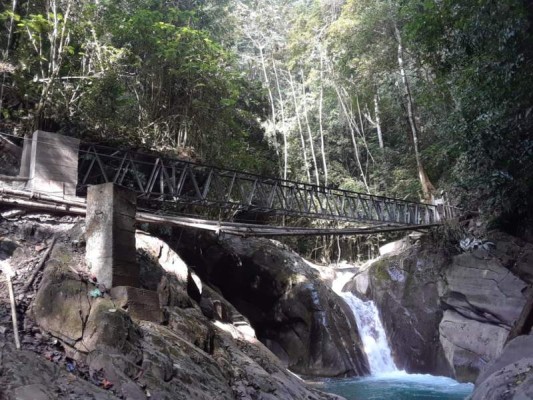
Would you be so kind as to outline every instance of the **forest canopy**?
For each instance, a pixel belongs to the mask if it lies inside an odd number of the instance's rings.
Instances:
[[[192,148],[204,162],[328,186],[427,202],[442,197],[466,210],[480,211],[506,227],[526,229],[533,221],[533,75],[533,5],[527,0],[261,0],[198,0],[176,1],[140,0],[4,0],[0,10],[1,131],[20,136],[36,129],[56,131],[83,139],[169,152]]]

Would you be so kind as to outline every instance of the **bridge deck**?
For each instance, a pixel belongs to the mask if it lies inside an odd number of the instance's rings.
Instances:
[[[179,160],[95,145],[82,143],[80,150],[79,173],[79,190],[81,194],[87,185],[111,182],[130,188],[138,193],[141,204],[150,209],[162,209],[178,213],[185,206],[199,206],[211,209],[236,211],[241,210],[257,212],[272,216],[297,216],[339,221],[387,224],[404,226],[437,224],[449,216],[450,210],[444,207],[336,189],[327,188],[305,183],[265,177],[249,173],[223,169]]]
[[[31,138],[25,138],[19,177],[0,177],[0,181],[12,182],[6,185],[0,183],[0,203],[23,205],[43,209],[84,213],[84,196],[90,184],[112,183],[129,188],[138,194],[137,202],[142,220],[167,223],[235,234],[273,236],[290,235],[351,234],[410,229],[417,230],[440,224],[446,219],[454,217],[455,210],[450,206],[425,204],[325,187],[299,182],[266,177],[244,172],[213,167],[161,156],[84,143],[49,132],[36,131]],[[281,225],[279,217],[304,217],[316,220],[345,222],[340,230],[337,223],[323,223],[320,228],[302,228],[292,221]],[[245,224],[249,219],[262,224]]]

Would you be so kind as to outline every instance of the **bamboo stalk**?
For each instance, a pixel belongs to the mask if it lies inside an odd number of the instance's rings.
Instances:
[[[368,227],[347,228],[343,229],[327,228],[309,228],[265,226],[232,222],[221,222],[196,218],[173,216],[161,216],[144,212],[137,212],[135,219],[139,222],[166,224],[187,228],[199,229],[242,236],[292,236],[299,235],[303,236],[322,235],[346,235],[369,234],[385,232],[407,231],[427,229],[441,224],[429,224],[409,226],[397,226],[389,224],[385,224]],[[12,204],[16,206],[70,214],[85,215],[86,207],[84,203],[73,201],[69,201],[40,194],[39,199],[32,199],[31,193],[24,193],[23,197],[30,198],[27,200],[1,195],[2,191],[8,193],[13,190],[0,190],[0,203]],[[55,201],[55,205],[44,201]]]
[[[18,328],[18,323],[16,311],[16,305],[14,295],[13,287],[11,279],[11,275],[7,277],[8,288],[10,299],[11,310],[13,326],[14,334],[15,345],[18,351],[20,348],[20,342]]]
[[[16,311],[16,306],[13,287],[12,281],[11,279],[14,273],[10,265],[9,267],[8,262],[2,262],[5,266],[1,269],[6,276],[7,283],[10,301],[11,313],[13,326],[15,345],[18,351],[21,348],[20,343],[18,327],[18,323]]]

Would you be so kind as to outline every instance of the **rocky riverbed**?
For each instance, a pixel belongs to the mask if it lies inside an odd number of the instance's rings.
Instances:
[[[514,237],[496,231],[488,233],[482,241],[451,245],[438,238],[427,235],[412,241],[405,239],[387,247],[390,252],[362,268],[345,288],[360,296],[373,299],[378,306],[397,367],[408,372],[450,376],[460,381],[477,383],[473,399],[531,398],[531,383],[533,379],[530,338],[532,324],[533,245]]]
[[[138,258],[141,268],[141,281],[144,288],[157,291],[163,310],[163,324],[132,319],[125,308],[111,299],[106,289],[94,281],[84,262],[84,221],[76,218],[6,211],[0,223],[0,259],[15,271],[14,281],[22,349],[15,350],[6,284],[3,273],[0,285],[0,398],[23,400],[50,399],[286,399],[340,399],[309,387],[285,367],[317,375],[355,375],[366,373],[366,360],[358,345],[357,333],[342,314],[342,302],[315,278],[293,252],[289,263],[272,274],[273,280],[266,280],[267,271],[247,270],[246,276],[258,275],[260,280],[247,292],[235,272],[232,278],[241,283],[230,296],[227,287],[220,288],[209,281],[203,281],[165,242],[150,234],[139,232],[137,236]],[[53,234],[58,238],[49,257],[26,294],[22,289],[51,243]],[[254,248],[261,257],[281,259],[288,250],[273,244],[264,257],[259,254],[266,243],[257,243],[246,250]],[[274,349],[283,349],[289,357],[280,361],[257,337],[254,329],[257,325],[261,334],[260,338]],[[263,329],[252,309],[266,315],[268,307],[274,307]],[[274,329],[276,323],[286,333],[277,339],[264,333]],[[222,244],[212,238],[223,250],[238,243]],[[238,266],[242,272],[253,266],[246,262]],[[329,335],[333,329],[339,329],[340,333]]]
[[[14,286],[22,349],[15,350],[5,275],[0,273],[0,398],[16,399],[340,399],[309,386],[290,371],[313,378],[363,376],[370,371],[352,313],[329,287],[335,271],[314,267],[281,243],[264,239],[223,238],[209,234],[144,226],[136,234],[137,252],[142,288],[157,292],[162,311],[160,324],[130,317],[127,305],[112,300],[107,289],[94,280],[85,264],[84,220],[75,217],[30,213],[18,210],[2,210],[0,225],[0,261],[14,270]],[[407,372],[448,376],[463,382],[476,382],[473,399],[517,399],[533,397],[532,309],[533,245],[497,231],[491,233],[474,247],[449,246],[430,234],[389,245],[389,253],[358,268],[350,269],[356,276],[344,287],[360,297],[376,301],[396,365]],[[40,272],[36,268],[51,247],[54,235],[57,239]],[[29,287],[27,283],[33,275],[36,279]]]

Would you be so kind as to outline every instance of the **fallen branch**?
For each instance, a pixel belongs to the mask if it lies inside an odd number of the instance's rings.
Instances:
[[[36,267],[33,272],[30,278],[26,283],[22,289],[22,294],[25,294],[29,288],[32,284],[41,268],[42,268],[55,244],[57,238],[54,236],[52,240],[52,242]]]

